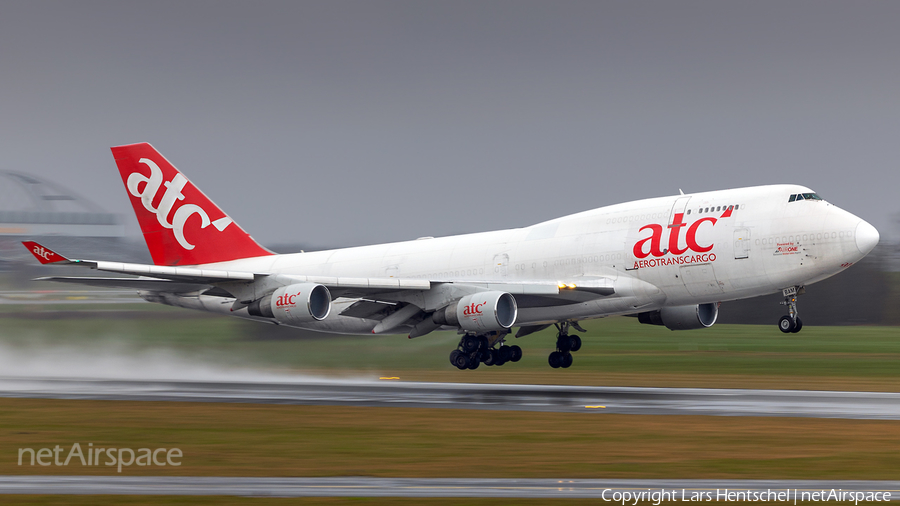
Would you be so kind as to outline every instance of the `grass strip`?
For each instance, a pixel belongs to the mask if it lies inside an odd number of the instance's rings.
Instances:
[[[123,467],[122,475],[459,477],[554,478],[895,479],[900,465],[900,425],[896,421],[783,418],[610,415],[599,413],[542,413],[433,409],[250,405],[230,404],[18,399],[0,399],[0,474],[116,475],[115,467],[85,466],[75,460],[68,466],[17,465],[18,448],[63,448],[67,451],[74,442],[108,448],[180,448],[184,455],[181,467]]]
[[[639,324],[635,319],[622,317],[585,322],[584,344],[570,370],[551,370],[546,361],[556,339],[551,329],[520,339],[508,339],[524,348],[523,361],[501,367],[481,367],[475,371],[457,371],[446,359],[459,340],[455,333],[439,332],[412,341],[401,335],[373,336],[340,336],[319,334],[174,309],[145,305],[154,308],[136,319],[132,308],[123,319],[115,307],[102,307],[102,311],[76,310],[82,317],[74,318],[71,311],[49,311],[4,317],[0,326],[0,345],[9,355],[42,357],[53,350],[66,349],[69,363],[78,359],[89,370],[93,361],[108,363],[117,357],[141,357],[162,350],[201,366],[261,369],[332,376],[398,376],[405,380],[603,385],[763,388],[838,390],[900,391],[900,327],[805,327],[800,334],[782,334],[774,326],[718,325],[710,329],[676,332],[663,328]]]

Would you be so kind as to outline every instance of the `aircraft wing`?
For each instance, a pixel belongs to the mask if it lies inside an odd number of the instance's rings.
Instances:
[[[39,280],[87,284],[95,286],[115,286],[167,291],[184,286],[200,287],[213,285],[246,284],[269,277],[270,273],[261,273],[153,265],[89,260],[69,259],[35,242],[28,241],[23,243],[42,264],[73,265],[82,266],[96,270],[114,273],[136,275],[140,278],[46,277]],[[322,284],[342,295],[347,292],[373,293],[400,290],[428,290],[431,286],[430,281],[415,279],[330,277],[322,276],[288,276],[278,275],[294,283],[305,282]]]
[[[138,278],[120,278],[78,277],[51,276],[36,278],[35,281],[48,281],[79,284],[105,288],[131,288],[141,290],[147,290],[162,291],[176,293],[187,293],[210,288],[211,285],[203,283],[192,283],[172,281],[164,279],[148,278],[144,277]]]
[[[136,278],[47,277],[40,280],[88,284],[96,286],[121,286],[151,289],[170,290],[179,285],[189,286],[231,284],[237,282],[255,282],[272,274],[235,271],[88,260],[70,259],[32,241],[22,242],[42,264],[76,265],[107,272],[140,276]],[[367,295],[375,293],[384,293],[400,290],[430,290],[433,283],[460,283],[452,281],[433,281],[418,279],[390,278],[365,278],[317,276],[277,275],[288,279],[292,282],[307,282],[325,285],[338,296]],[[572,289],[610,296],[614,291],[610,280],[605,278],[580,281],[577,286],[573,284],[522,282],[466,281],[465,285],[491,290],[503,290],[515,295],[558,295],[561,290]]]
[[[613,280],[605,277],[582,278],[575,282],[560,283],[542,282],[453,281],[394,278],[361,278],[290,275],[141,264],[69,259],[35,242],[23,243],[42,264],[75,265],[106,272],[139,276],[134,278],[66,277],[45,277],[40,280],[108,287],[121,287],[169,293],[187,293],[216,287],[235,297],[234,309],[243,307],[278,287],[296,283],[315,283],[327,286],[333,297],[364,298],[374,303],[411,304],[421,307],[439,307],[462,295],[483,291],[503,291],[514,295],[522,307],[538,306],[563,302],[574,303],[615,294]],[[361,307],[356,307],[344,316],[364,317],[356,315],[367,312]]]

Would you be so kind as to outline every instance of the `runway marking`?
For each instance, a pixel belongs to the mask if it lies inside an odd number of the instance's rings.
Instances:
[[[674,489],[673,501],[688,501],[687,491],[706,491],[712,493],[724,488],[745,490],[764,494],[770,490],[781,489],[789,490],[789,500],[797,498],[799,492],[839,489],[846,492],[897,492],[900,482],[865,480],[753,480],[605,479],[586,479],[570,480],[513,478],[395,478],[335,477],[306,478],[300,477],[162,477],[82,476],[0,476],[0,494],[47,494],[64,495],[103,494],[126,495],[215,495],[256,497],[261,495],[293,497],[457,497],[551,498],[562,497],[602,498],[604,493],[615,491],[644,493],[649,489]]]
[[[428,383],[399,381],[399,376],[381,376],[380,381],[348,380],[344,381],[318,380],[302,382],[284,381],[217,381],[0,377],[0,397],[114,400],[203,402],[271,404],[324,405],[510,410],[519,411],[572,412],[582,409],[606,409],[609,405],[583,404],[586,400],[603,398],[614,401],[615,414],[651,415],[766,416],[788,416],[857,419],[900,420],[900,393],[675,388],[599,387],[580,386]]]

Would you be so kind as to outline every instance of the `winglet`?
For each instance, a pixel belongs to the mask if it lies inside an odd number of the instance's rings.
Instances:
[[[23,244],[37,259],[42,264],[47,264],[63,262],[69,262],[70,260],[47,248],[33,241],[24,241]]]

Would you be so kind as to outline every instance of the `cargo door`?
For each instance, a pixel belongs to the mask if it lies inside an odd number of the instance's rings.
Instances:
[[[723,285],[719,283],[716,277],[712,263],[705,263],[703,264],[681,266],[679,270],[681,278],[688,292],[693,296],[713,295],[722,293],[723,289]]]
[[[507,277],[508,273],[509,255],[505,253],[494,255],[493,262],[493,270],[494,274],[503,277]]]
[[[744,259],[749,258],[750,246],[750,233],[749,229],[743,228],[734,230],[734,259]]]
[[[688,203],[691,197],[687,196],[683,197],[679,197],[675,202],[671,211],[668,222],[669,228],[673,225],[674,217],[678,214],[684,214]]]

